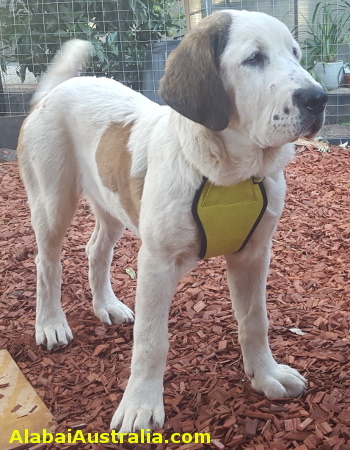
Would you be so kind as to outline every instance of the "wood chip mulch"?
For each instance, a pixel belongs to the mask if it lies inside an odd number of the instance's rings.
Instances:
[[[295,158],[286,171],[288,193],[285,210],[274,239],[271,267],[267,287],[271,348],[278,362],[290,364],[306,376],[309,382],[308,390],[298,399],[269,400],[252,390],[244,374],[241,353],[237,341],[237,326],[231,308],[225,277],[225,263],[221,257],[199,262],[198,267],[181,281],[172,305],[169,324],[170,346],[165,377],[165,435],[175,432],[211,432],[211,445],[196,444],[120,445],[119,448],[166,449],[213,449],[276,450],[295,449],[350,450],[350,150],[332,146],[329,152],[321,153],[310,145],[299,147]],[[0,163],[0,272],[2,296],[0,302],[0,348],[7,348],[23,372],[58,421],[57,432],[80,429],[86,432],[108,432],[111,417],[120,400],[128,378],[132,344],[132,325],[108,326],[95,319],[92,310],[84,248],[93,229],[94,221],[87,204],[82,201],[66,237],[62,254],[63,270],[62,302],[75,338],[67,347],[49,352],[37,346],[34,341],[35,267],[34,260],[36,249],[25,192],[19,178],[17,162]],[[111,273],[113,287],[117,295],[133,309],[136,281],[130,277],[131,268],[137,273],[136,256],[140,243],[127,231],[116,247]],[[81,444],[75,445],[59,445],[60,449],[74,448],[95,450],[117,448],[111,444]],[[37,449],[55,449],[59,447],[40,444]]]

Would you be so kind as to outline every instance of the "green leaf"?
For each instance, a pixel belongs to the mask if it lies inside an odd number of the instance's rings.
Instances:
[[[87,36],[91,36],[93,32],[93,30],[91,26],[87,24],[82,22],[78,22],[78,24],[77,24],[79,29],[84,32]]]
[[[47,0],[2,0],[0,8],[0,18],[1,40],[9,42],[18,58],[22,71],[26,67],[35,74],[41,73],[46,67],[52,56],[60,47],[61,41],[74,37],[91,40],[95,50],[95,54],[90,71],[111,77],[118,78],[131,87],[138,89],[142,80],[142,75],[145,54],[151,42],[159,41],[166,36],[170,36],[177,30],[184,26],[184,17],[177,14],[176,18],[172,18],[174,1],[168,0],[118,0],[118,12],[115,0],[104,0],[102,9],[100,0],[62,0],[58,3]],[[24,71],[20,77],[24,77]]]

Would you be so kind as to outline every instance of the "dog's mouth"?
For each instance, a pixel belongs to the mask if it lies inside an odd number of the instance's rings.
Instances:
[[[324,112],[316,116],[302,117],[298,124],[300,129],[298,130],[292,142],[301,137],[304,137],[308,139],[314,139],[323,126],[324,122]]]
[[[324,125],[324,114],[319,114],[321,115],[317,116],[315,120],[307,132],[305,137],[310,138],[308,139],[314,138]]]

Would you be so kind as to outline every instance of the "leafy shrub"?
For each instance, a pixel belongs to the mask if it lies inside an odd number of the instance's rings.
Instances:
[[[335,62],[339,51],[342,46],[347,43],[350,26],[350,3],[345,0],[341,0],[337,3],[319,2],[316,5],[310,22],[305,18],[307,26],[307,36],[302,44],[302,48],[304,52],[304,59],[302,62],[308,70],[312,69],[317,61],[325,63]]]
[[[23,83],[27,69],[37,77],[44,72],[52,57],[66,40],[77,38],[91,41],[95,53],[89,71],[96,75],[107,76],[121,81],[135,89],[140,89],[141,76],[145,54],[151,42],[159,41],[166,36],[170,36],[183,25],[183,18],[173,19],[171,13],[174,3],[169,0],[142,0],[64,1],[54,2],[47,0],[3,0],[0,4],[0,41],[11,47],[19,64],[19,75]],[[4,55],[0,55],[3,62],[6,58]]]

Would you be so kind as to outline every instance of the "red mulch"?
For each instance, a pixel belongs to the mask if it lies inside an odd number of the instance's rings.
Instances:
[[[244,374],[241,354],[237,341],[237,326],[231,310],[229,296],[225,280],[225,263],[221,257],[199,263],[197,268],[181,281],[171,309],[169,326],[170,348],[165,376],[165,433],[209,431],[213,440],[211,445],[177,444],[152,445],[153,449],[196,449],[205,448],[258,450],[271,449],[325,449],[341,450],[350,449],[350,250],[350,151],[333,147],[330,153],[324,154],[302,147],[286,170],[288,193],[285,210],[275,237],[270,274],[267,288],[271,347],[278,362],[289,363],[308,378],[309,389],[298,399],[268,400],[253,391]],[[86,203],[82,201],[64,244],[62,301],[75,338],[69,346],[50,352],[37,346],[34,340],[35,272],[34,258],[36,249],[25,192],[19,179],[17,163],[2,163],[0,167],[0,219],[1,233],[0,248],[2,295],[0,302],[0,348],[7,348],[23,372],[54,415],[58,423],[58,432],[81,428],[85,432],[106,432],[113,413],[120,400],[128,378],[132,344],[132,325],[108,326],[98,321],[93,315],[87,275],[87,261],[84,249],[93,228],[93,218]],[[139,242],[128,231],[117,245],[111,271],[113,287],[117,294],[128,306],[133,307],[136,282],[125,272],[129,267],[137,271],[136,258]],[[112,445],[60,445],[59,448],[100,449],[117,448]],[[150,449],[151,445],[140,445],[135,448]],[[299,336],[292,329],[302,330],[305,334]],[[41,445],[39,449],[54,449],[49,445]]]

